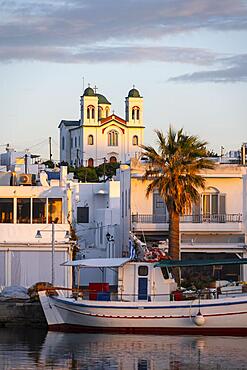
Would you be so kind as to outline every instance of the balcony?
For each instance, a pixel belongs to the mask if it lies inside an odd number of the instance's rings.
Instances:
[[[242,227],[242,214],[238,213],[239,214],[210,214],[190,215],[186,215],[180,216],[180,227],[181,231],[227,231],[231,232],[241,231]],[[163,231],[168,230],[169,219],[168,215],[140,214],[132,215],[132,225],[136,230],[140,229],[148,231]]]

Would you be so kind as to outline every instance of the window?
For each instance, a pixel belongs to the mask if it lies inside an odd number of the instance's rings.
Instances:
[[[127,189],[125,191],[125,216],[127,216],[128,202]]]
[[[75,147],[77,147],[77,137],[75,137]]]
[[[217,222],[225,222],[226,206],[226,198],[225,194],[220,193],[216,188],[210,187],[208,191],[202,194],[202,212],[204,221]]]
[[[71,148],[73,148],[73,138],[71,138]]]
[[[98,107],[98,115],[99,119],[101,119],[103,115],[103,108],[102,107]]]
[[[65,148],[65,139],[63,135],[62,140],[62,150],[66,149]]]
[[[121,198],[122,204],[122,218],[124,218],[124,193],[122,190],[122,200]]]
[[[80,148],[80,135],[78,138],[78,145]]]
[[[100,231],[100,244],[103,244],[103,225],[101,222]]]
[[[17,223],[30,223],[31,221],[31,199],[29,198],[18,198],[17,201]]]
[[[111,156],[110,159],[110,163],[116,163],[117,162],[117,158],[115,156]]]
[[[94,162],[93,158],[89,158],[88,161],[88,167],[94,167]]]
[[[141,276],[148,276],[148,266],[139,266],[138,269],[138,275]]]
[[[89,223],[89,207],[77,207],[77,223]]]
[[[139,115],[140,111],[139,109],[136,109],[136,119],[139,120],[140,114]]]
[[[55,223],[62,223],[62,199],[60,198],[51,198],[49,199],[48,200],[48,222],[50,223],[54,222]]]
[[[91,120],[90,119],[94,120],[95,116],[95,107],[91,105],[90,104],[87,108],[87,119]]]
[[[114,130],[113,130],[109,132],[108,135],[108,146],[118,146],[118,132]]]
[[[94,143],[94,139],[93,135],[89,135],[88,138],[88,145],[93,145]]]
[[[13,223],[13,199],[9,198],[1,198],[0,201],[0,223]]]
[[[204,193],[202,196],[202,210],[204,215],[207,214],[225,214],[225,194],[220,194],[218,190],[214,188],[210,188],[208,192]]]
[[[132,120],[139,120],[140,118],[140,108],[136,106],[132,108]]]
[[[136,145],[134,146],[138,145],[138,137],[136,134],[134,137],[133,135],[133,140],[132,141],[133,145]]]
[[[106,117],[110,116],[109,115],[109,109],[110,108],[106,107],[105,112],[106,113]]]
[[[158,223],[167,222],[168,218],[168,213],[166,205],[164,201],[160,195],[159,194],[159,193],[154,192],[153,195],[153,216],[154,222]]]
[[[132,112],[132,120],[136,119],[135,118],[135,109],[133,107]]]
[[[46,198],[33,198],[33,205],[32,222],[35,223],[46,223]]]

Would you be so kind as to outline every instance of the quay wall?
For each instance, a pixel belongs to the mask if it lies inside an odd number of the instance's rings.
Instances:
[[[47,326],[45,317],[41,306],[39,302],[23,302],[11,300],[6,301],[0,301],[0,327],[24,326],[29,327],[44,328]]]

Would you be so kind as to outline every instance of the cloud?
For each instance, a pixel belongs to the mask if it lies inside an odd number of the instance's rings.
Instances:
[[[115,46],[111,46],[85,47],[80,50],[71,48],[61,47],[52,48],[48,47],[31,47],[17,47],[14,49],[11,47],[4,47],[0,48],[0,59],[7,62],[8,61],[17,59],[22,60],[50,61],[58,63],[76,63],[91,62],[96,63],[113,62],[138,63],[147,61],[168,62],[188,63],[198,65],[211,65],[217,57],[214,53],[206,50],[193,48],[162,47]]]
[[[191,48],[167,47],[156,47],[151,43],[167,36],[197,31],[202,29],[212,31],[247,30],[247,0],[185,0],[127,0],[123,1],[111,0],[43,0],[39,2],[35,0],[0,0],[0,62],[7,62],[19,60],[26,60],[45,61],[59,63],[108,62],[124,62],[135,63],[149,61],[187,63],[197,65],[214,67],[214,70],[197,72],[175,77],[169,81],[182,81],[186,82],[203,81],[223,82],[227,81],[246,81],[245,64],[245,58],[236,57],[235,61],[230,58],[222,58],[214,53],[207,50]]]
[[[239,82],[247,82],[247,54],[242,54],[244,55],[240,55],[223,59],[219,59],[218,62],[223,64],[221,68],[211,70],[195,72],[190,74],[186,74],[174,77],[169,79],[170,82],[187,82],[192,83],[197,82],[201,83],[202,82],[227,83],[232,82],[230,83]]]
[[[208,0],[127,0],[123,1],[109,0],[44,0],[40,2],[33,0],[1,0],[0,7],[2,14],[0,28],[0,46],[50,46],[57,47],[61,46],[78,47],[94,43],[109,41],[155,39],[168,35],[193,31],[198,29],[225,30],[247,29],[247,6],[245,1],[237,0],[226,0],[222,1]]]

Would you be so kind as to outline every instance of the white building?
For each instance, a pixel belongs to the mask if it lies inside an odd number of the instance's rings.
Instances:
[[[111,113],[111,104],[105,96],[98,94],[89,86],[85,90],[80,102],[81,118],[77,121],[72,121],[62,120],[59,126],[60,130],[60,161],[69,163],[69,164],[78,166],[82,165],[91,167],[99,165],[105,161],[112,162],[120,162],[124,163],[132,157],[136,157],[140,155],[140,149],[139,145],[143,144],[144,129],[143,120],[143,100],[138,90],[134,88],[130,90],[125,100],[125,120],[114,113]]]
[[[202,174],[206,179],[206,189],[201,193],[200,202],[194,205],[191,214],[180,217],[180,234],[182,254],[205,253],[220,257],[228,255],[236,258],[247,257],[247,167],[243,165],[231,164],[217,164],[215,170],[207,170]],[[166,207],[158,192],[151,194],[147,199],[146,192],[148,181],[143,182],[142,177],[148,164],[133,159],[130,166],[121,166],[118,174],[121,186],[121,225],[120,229],[123,251],[128,251],[128,231],[130,230],[141,239],[149,244],[162,242],[163,248],[168,249],[168,215]],[[247,281],[247,266],[243,265],[240,278]],[[237,278],[229,266],[229,278]]]
[[[55,246],[54,255],[54,284],[60,286],[70,287],[72,283],[72,278],[71,269],[60,266],[61,263],[71,258],[71,243],[66,237],[70,230],[70,226],[68,222],[67,216],[71,207],[70,193],[63,178],[61,181],[53,180],[49,184],[46,179],[46,174],[41,174],[41,184],[38,186],[27,185],[11,186],[0,186],[0,286],[19,285],[29,287],[33,284],[41,281],[52,282],[52,222],[54,222],[54,242]],[[38,237],[36,237],[39,230]]]
[[[78,256],[80,259],[85,258],[103,258],[122,257],[122,244],[120,241],[120,183],[117,181],[109,181],[105,183],[82,183],[70,182],[70,186],[72,193],[72,218],[78,240],[79,252]],[[94,281],[98,278],[100,282],[102,280],[101,271],[97,269],[83,269],[83,276],[81,274],[80,285],[87,285],[90,281]],[[109,272],[108,279],[114,283],[116,278],[116,273]]]
[[[33,163],[39,156],[31,154],[28,150],[24,151],[16,151],[15,148],[6,147],[6,152],[0,154],[0,172],[4,172],[8,171],[13,173],[17,173],[18,175],[23,174],[31,175],[33,174],[37,176],[40,171],[45,169],[45,165],[40,163]],[[31,177],[30,176],[29,182],[31,182]]]

